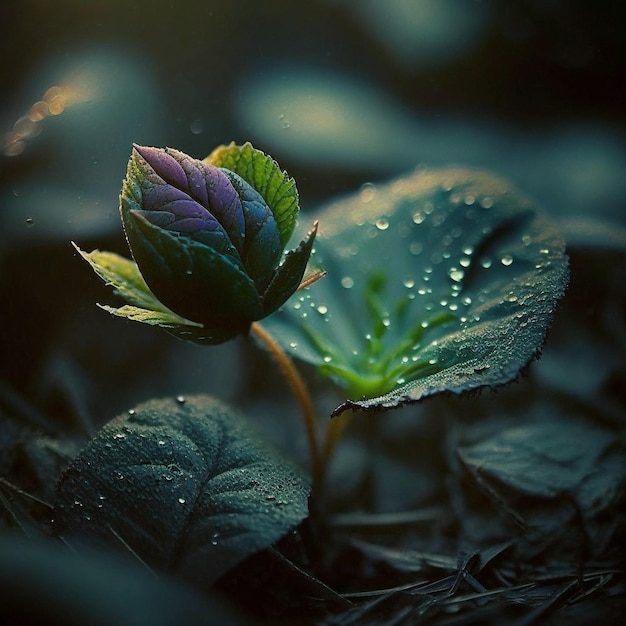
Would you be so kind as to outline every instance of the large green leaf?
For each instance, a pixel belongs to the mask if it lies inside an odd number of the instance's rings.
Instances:
[[[260,442],[242,418],[209,396],[197,396],[186,399],[150,401],[113,420],[92,440],[62,477],[57,488],[55,516],[60,533],[120,547],[122,540],[151,566],[176,573],[205,587],[240,561],[277,541],[307,516],[308,482],[299,472]]]
[[[510,185],[487,173],[455,169],[421,172],[379,187],[368,185],[359,194],[340,200],[316,214],[321,228],[315,254],[329,276],[293,299],[264,323],[292,355],[317,366],[319,371],[346,389],[349,400],[336,409],[335,414],[349,408],[372,409],[394,407],[442,392],[460,392],[509,382],[539,353],[556,306],[566,287],[568,271],[563,241],[549,219]]]

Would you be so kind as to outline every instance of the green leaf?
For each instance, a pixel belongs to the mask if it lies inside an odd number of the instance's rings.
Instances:
[[[106,305],[97,305],[114,316],[126,318],[130,320],[160,327],[178,338],[200,344],[213,345],[222,343],[236,336],[239,333],[219,328],[206,328],[202,325],[180,317],[174,313],[148,310],[129,305],[125,305],[117,308]]]
[[[297,248],[287,253],[284,261],[277,270],[263,297],[263,304],[264,314],[269,315],[285,302],[296,290],[300,284],[309,261],[317,230],[317,222]]]
[[[623,499],[623,489],[626,479],[626,456],[623,443],[616,432],[598,426],[579,415],[571,415],[577,410],[568,405],[564,414],[556,405],[544,403],[534,407],[528,406],[522,411],[524,419],[507,427],[506,416],[500,415],[491,426],[491,434],[486,436],[478,427],[468,438],[470,443],[457,449],[464,476],[460,477],[467,512],[463,517],[469,522],[465,534],[480,542],[480,533],[515,534],[519,558],[528,563],[536,554],[541,554],[542,563],[573,559],[582,551],[591,562],[619,542],[618,535],[624,530],[613,514]],[[485,506],[485,495],[491,500],[493,507]],[[518,537],[520,522],[526,531]]]
[[[188,319],[202,323],[208,328],[220,327],[232,330],[234,334],[247,332],[250,322],[260,317],[262,313],[260,298],[254,283],[237,260],[201,243],[165,230],[153,225],[138,213],[131,213],[127,225],[127,236],[132,229],[141,236],[134,237],[132,252],[147,283],[155,295],[170,308]]]
[[[546,414],[542,420],[509,428],[482,441],[459,449],[458,454],[466,468],[475,476],[507,487],[519,493],[540,498],[553,498],[570,495],[575,497],[586,515],[594,515],[612,505],[618,499],[626,473],[626,459],[615,433],[589,425],[581,420],[558,418]]]
[[[103,309],[116,316],[163,328],[179,338],[201,344],[213,345],[221,343],[235,336],[237,332],[230,332],[222,328],[205,328],[203,325],[180,316],[169,309],[154,296],[147,286],[135,262],[114,253],[95,250],[87,254],[74,244],[75,248],[105,282],[115,288],[115,292],[131,304],[116,308],[106,305],[99,305]]]
[[[166,577],[156,577],[139,562],[128,562],[99,551],[85,551],[78,554],[57,541],[31,541],[12,533],[4,533],[0,538],[0,622],[7,625],[26,624],[77,626],[102,626],[114,624],[118,626],[169,626],[173,624],[207,625],[207,615],[211,615],[211,623],[241,625],[251,623],[225,604],[221,598],[207,594],[201,595]]]
[[[321,224],[315,255],[329,275],[294,299],[264,323],[291,354],[317,366],[320,372],[347,390],[349,400],[335,410],[391,408],[443,392],[460,392],[510,382],[540,351],[557,303],[567,284],[568,272],[563,240],[548,218],[508,184],[487,173],[452,169],[422,172],[379,187],[367,186],[359,194],[340,200],[315,215]]]
[[[58,484],[54,515],[61,535],[75,535],[112,546],[120,546],[120,538],[149,565],[178,574],[191,581],[207,586],[243,559],[272,544],[307,517],[308,483],[301,473],[264,445],[243,419],[219,402],[207,396],[197,396],[185,399],[150,401],[113,420],[102,429],[64,474]]]
[[[172,312],[153,295],[146,284],[135,262],[131,260],[111,252],[96,250],[89,253],[83,251],[73,242],[74,247],[106,284],[113,286],[117,294],[124,298],[127,302],[140,308],[172,315],[181,320],[184,320]]]
[[[282,171],[276,161],[261,151],[256,149],[248,142],[239,147],[233,141],[230,145],[217,147],[204,161],[217,167],[222,167],[236,173],[261,194],[265,201],[272,211],[278,226],[282,248],[286,246],[294,230],[299,210],[299,200],[295,182],[286,172]]]

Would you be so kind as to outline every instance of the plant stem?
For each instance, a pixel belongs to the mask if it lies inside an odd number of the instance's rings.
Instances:
[[[273,337],[259,322],[253,322],[250,329],[251,333],[264,344],[278,364],[293,391],[300,408],[303,419],[310,452],[313,489],[315,493],[323,478],[324,471],[317,440],[314,409],[311,397],[301,376],[290,358]]]

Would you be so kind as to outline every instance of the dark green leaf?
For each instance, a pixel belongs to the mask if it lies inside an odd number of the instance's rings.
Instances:
[[[197,241],[180,239],[177,235],[153,225],[138,213],[132,213],[125,225],[127,235],[133,228],[136,232],[132,249],[133,255],[149,288],[159,300],[185,318],[201,323],[207,328],[226,328],[236,334],[246,332],[251,320],[256,319],[261,315],[260,298],[254,283],[237,260]]]
[[[349,399],[335,413],[351,408],[372,409],[394,407],[442,392],[458,392],[510,382],[539,353],[556,306],[565,289],[568,272],[563,242],[551,222],[526,198],[500,179],[485,173],[453,169],[422,172],[377,188],[369,185],[356,195],[339,201],[317,214],[321,226],[315,255],[329,275],[266,321],[266,326],[293,355],[317,366],[319,371],[346,389]]]
[[[284,261],[277,270],[263,297],[263,305],[264,313],[268,314],[273,312],[291,296],[296,290],[301,281],[307,266],[311,253],[317,231],[317,223],[307,235],[297,248],[287,253]]]
[[[105,426],[62,477],[57,488],[56,517],[60,533],[77,535],[118,546],[121,538],[150,565],[176,573],[207,586],[240,561],[275,542],[307,516],[308,483],[298,471],[265,447],[242,418],[209,396],[197,396],[183,400],[150,401],[115,419]]]
[[[218,599],[200,595],[167,578],[156,579],[141,563],[130,563],[96,551],[77,554],[58,542],[46,541],[28,542],[22,537],[8,533],[0,537],[0,623],[8,625],[27,624],[78,626],[111,626],[169,626],[173,624],[197,625],[216,624],[245,624],[249,623]]]
[[[593,515],[605,509],[616,501],[626,475],[626,459],[614,433],[574,420],[556,419],[546,416],[543,421],[510,428],[474,445],[460,448],[459,455],[464,464],[473,474],[498,483],[524,495],[547,499],[568,496],[574,497],[586,515]]]

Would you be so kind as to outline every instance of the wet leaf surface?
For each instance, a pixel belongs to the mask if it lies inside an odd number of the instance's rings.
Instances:
[[[456,393],[509,382],[539,353],[556,306],[565,289],[568,273],[563,241],[550,221],[525,197],[504,182],[486,173],[462,170],[424,171],[379,187],[365,186],[359,194],[341,200],[318,213],[320,235],[315,254],[329,276],[294,298],[265,323],[292,355],[316,366],[320,372],[345,388],[350,399],[335,410],[391,408],[446,391]]]
[[[63,475],[58,485],[55,514],[58,530],[64,537],[75,537],[121,548],[125,544],[151,566],[176,573],[197,584],[207,586],[243,559],[272,544],[307,517],[308,482],[297,470],[264,445],[241,417],[210,397],[194,396],[186,399],[150,401],[115,419],[104,427]]]

